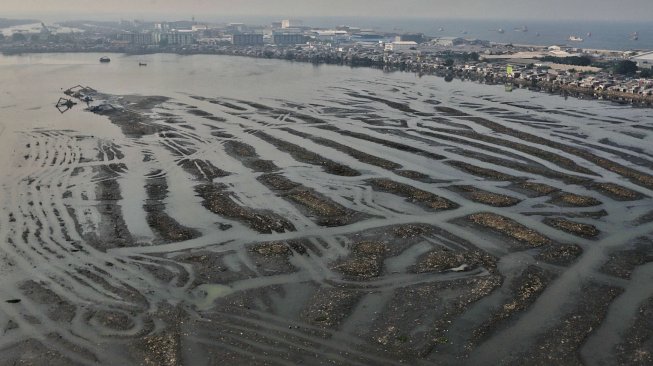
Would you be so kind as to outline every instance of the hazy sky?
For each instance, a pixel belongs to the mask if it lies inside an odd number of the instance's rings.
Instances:
[[[650,20],[653,15],[653,0],[0,0],[0,16],[9,16],[68,12],[67,19],[72,14],[100,18],[110,15],[127,17],[134,16],[144,17],[166,15],[182,17],[194,15],[199,19],[206,19],[236,15],[293,17],[310,16],[357,16],[404,17],[525,19],[541,19],[545,18],[560,19],[595,20]]]

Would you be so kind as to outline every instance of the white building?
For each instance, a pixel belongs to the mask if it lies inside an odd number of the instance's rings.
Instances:
[[[417,44],[418,46],[417,42],[411,41],[394,41],[396,42],[387,43],[385,46],[385,51],[400,52],[405,52],[413,50],[416,50]]]
[[[653,52],[648,52],[646,53],[640,54],[634,57],[632,57],[632,61],[636,62],[638,67],[640,68],[647,69],[653,69]]]
[[[312,36],[319,41],[346,41],[350,39],[348,32],[341,30],[316,30],[312,32]]]
[[[439,37],[435,42],[436,45],[441,46],[450,47],[458,45],[465,43],[465,39],[458,37]]]
[[[303,22],[301,20],[285,19],[287,20],[282,20],[281,24],[282,28],[292,28],[301,27],[303,26]]]
[[[180,31],[164,32],[166,33],[156,32],[154,34],[154,42],[157,44],[165,43],[168,45],[191,45],[194,41],[194,33],[190,30],[178,30]]]

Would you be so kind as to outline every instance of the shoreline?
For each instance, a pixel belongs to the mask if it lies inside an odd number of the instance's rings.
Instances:
[[[107,48],[88,50],[37,50],[31,49],[25,50],[13,48],[0,48],[2,56],[14,56],[28,54],[67,53],[106,53],[121,54],[130,56],[160,54],[235,56],[253,58],[274,59],[306,63],[317,65],[334,65],[354,67],[364,67],[392,72],[399,71],[441,77],[448,81],[455,79],[476,81],[481,84],[494,85],[504,84],[508,90],[515,87],[567,97],[573,97],[583,99],[608,100],[617,103],[649,108],[653,107],[653,95],[647,95],[609,90],[602,90],[569,84],[564,84],[543,80],[539,81],[535,80],[517,79],[503,75],[496,75],[491,72],[484,75],[468,70],[465,64],[458,64],[448,67],[442,65],[430,63],[418,63],[407,60],[395,62],[376,55],[364,57],[350,56],[305,57],[305,55],[294,53],[295,47],[285,47],[274,48],[277,52],[272,52],[268,47],[246,47],[205,50],[178,48],[158,50],[131,49],[133,50]]]

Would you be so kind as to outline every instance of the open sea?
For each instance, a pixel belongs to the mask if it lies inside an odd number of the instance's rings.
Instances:
[[[345,25],[382,32],[417,32],[431,36],[475,38],[494,42],[536,45],[572,45],[578,47],[593,49],[628,50],[653,50],[653,25],[649,22],[638,22],[595,20],[562,20],[530,19],[526,20],[510,19],[494,19],[482,20],[476,19],[377,17],[332,16],[309,16],[300,18],[307,27],[332,28],[338,25]],[[37,18],[49,23],[65,20],[91,19],[95,20],[114,21],[118,19],[136,19],[148,21],[157,21],[190,20],[191,15],[187,14],[172,15],[152,13],[131,15],[121,14],[107,14],[91,16],[73,12],[62,14],[13,14],[12,17]],[[278,15],[262,16],[241,16],[229,15],[221,16],[196,14],[195,19],[200,23],[223,23],[240,22],[250,25],[268,25],[272,22],[279,21],[283,17]],[[569,36],[583,37],[583,42],[569,42]],[[634,39],[634,34],[638,34],[638,40]],[[504,33],[499,33],[498,29],[503,29]],[[524,26],[528,31],[524,33]]]
[[[355,26],[390,32],[416,32],[423,33],[429,36],[450,36],[488,40],[494,42],[539,45],[571,45],[584,48],[597,49],[632,50],[648,50],[653,49],[653,27],[651,23],[635,22],[586,21],[500,20],[442,19],[337,18],[320,17],[305,19],[305,24],[313,26],[328,27],[338,24],[348,24]],[[569,36],[577,36],[583,38],[584,42],[569,42]],[[634,40],[632,36],[637,32],[639,40]],[[499,28],[504,29],[504,33],[497,32]],[[521,31],[523,27],[527,28],[527,32]]]

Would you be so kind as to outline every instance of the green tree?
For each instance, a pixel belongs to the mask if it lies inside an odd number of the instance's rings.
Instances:
[[[453,66],[454,64],[454,60],[452,58],[448,58],[444,61],[444,65],[447,66]]]
[[[633,75],[637,72],[638,68],[636,63],[632,61],[628,60],[621,60],[614,65],[613,69],[614,73],[624,75]]]
[[[652,70],[648,69],[641,69],[640,76],[643,78],[649,78],[653,77],[653,73]]]

